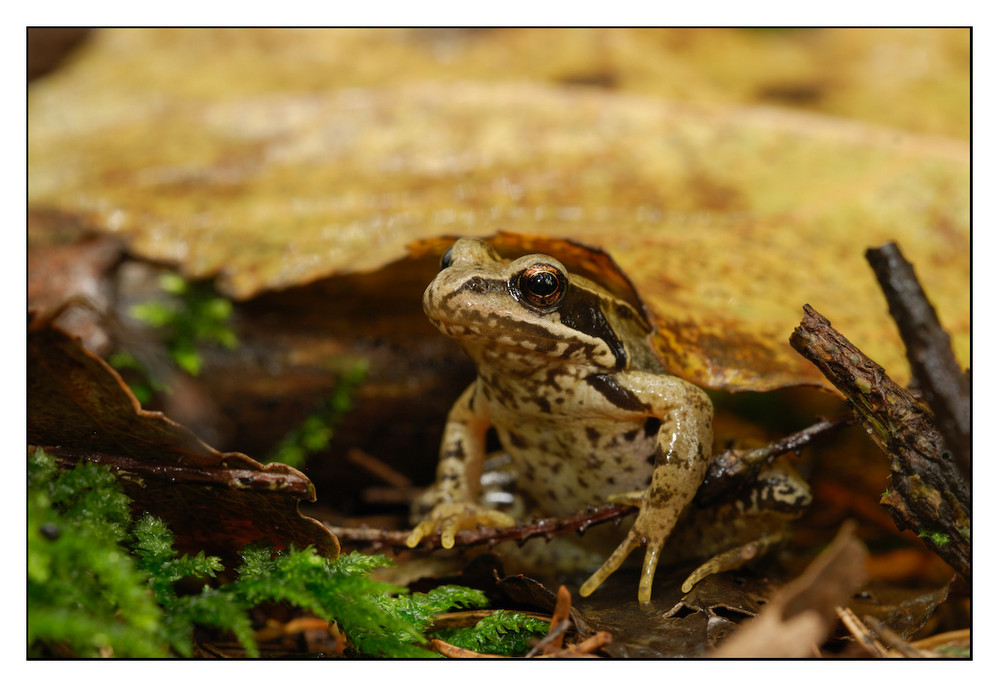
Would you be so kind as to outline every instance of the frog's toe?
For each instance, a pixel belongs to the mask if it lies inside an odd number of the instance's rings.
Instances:
[[[651,542],[648,546],[645,555],[638,590],[638,600],[641,604],[650,602],[653,581],[656,568],[660,557],[662,542],[656,543]]]
[[[607,499],[610,503],[630,506],[641,507],[645,493],[645,490],[636,490],[636,491],[621,493],[616,493],[608,496]]]
[[[460,529],[458,515],[453,515],[443,519],[440,523],[440,540],[441,546],[445,549],[450,549],[454,547],[455,541],[455,535]]]
[[[682,592],[686,594],[697,584],[712,574],[738,569],[753,560],[763,555],[774,545],[781,542],[784,538],[781,534],[770,534],[737,547],[732,548],[714,556],[696,569],[686,578],[681,587]]]
[[[454,505],[446,505],[435,510],[429,518],[419,523],[408,536],[406,543],[408,547],[414,547],[425,537],[440,531],[441,548],[450,549],[454,547],[456,534],[463,530],[474,529],[480,526],[498,528],[513,527],[517,522],[510,515],[497,511],[487,510],[472,506]]]
[[[631,531],[611,555],[594,574],[589,577],[580,587],[580,594],[583,598],[588,596],[622,565],[630,553],[640,544]]]
[[[406,543],[407,547],[412,548],[416,547],[424,537],[433,533],[436,528],[435,522],[426,520],[417,524],[413,529],[407,538]]]
[[[516,520],[508,514],[499,511],[489,510],[477,514],[477,525],[494,528],[508,528],[516,525]]]

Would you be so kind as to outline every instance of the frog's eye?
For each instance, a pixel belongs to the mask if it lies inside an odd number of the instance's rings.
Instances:
[[[442,256],[440,262],[440,269],[443,270],[450,267],[452,259],[452,248],[449,248]]]
[[[566,295],[568,283],[566,276],[557,267],[540,262],[525,269],[516,275],[512,285],[515,289],[515,296],[534,308],[546,311],[554,309]]]

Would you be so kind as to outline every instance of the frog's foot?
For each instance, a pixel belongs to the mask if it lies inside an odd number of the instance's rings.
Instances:
[[[473,529],[480,526],[499,528],[515,526],[516,522],[510,515],[498,511],[486,509],[473,504],[463,503],[444,503],[434,508],[428,518],[420,522],[412,531],[406,541],[408,547],[413,548],[425,537],[439,531],[441,535],[441,544],[443,548],[450,549],[454,546],[456,533],[462,530]]]
[[[588,596],[622,565],[630,553],[640,544],[638,538],[633,535],[631,529],[626,538],[596,572],[589,577],[580,587],[580,594],[583,598]],[[645,601],[649,602],[650,598],[648,594]],[[640,601],[643,594],[640,590]],[[648,557],[651,550],[647,550]]]
[[[640,602],[647,602],[651,599],[652,576],[659,558],[663,541],[654,542],[638,534],[635,524],[626,537],[600,568],[581,585],[580,594],[584,597],[588,596],[624,563],[630,553],[640,545],[647,545],[642,576],[640,580],[639,597]],[[645,493],[645,489],[632,492],[612,494],[607,498],[610,503],[641,507]]]
[[[608,496],[607,499],[610,503],[630,506],[641,507],[645,493],[645,490],[637,490],[630,492],[613,494]]]
[[[648,515],[641,510],[639,516],[624,539],[602,566],[581,585],[580,594],[584,597],[588,596],[625,562],[630,553],[639,546],[645,546],[646,550],[641,571],[638,593],[639,603],[648,603],[651,598],[652,583],[655,571],[670,529],[657,523],[655,516],[650,519],[643,519]]]
[[[691,573],[682,584],[681,589],[685,594],[691,591],[696,584],[713,574],[740,568],[749,562],[762,556],[773,546],[784,540],[784,534],[770,534],[726,551],[714,556]]]

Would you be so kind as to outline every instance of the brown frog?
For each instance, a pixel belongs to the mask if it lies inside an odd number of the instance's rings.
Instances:
[[[492,426],[518,474],[518,489],[541,515],[560,516],[611,500],[639,506],[638,514],[623,540],[579,590],[586,597],[621,566],[633,549],[645,547],[638,592],[640,602],[649,602],[655,569],[667,542],[681,520],[699,523],[695,528],[735,530],[733,521],[760,507],[758,494],[704,516],[689,506],[703,480],[711,456],[713,407],[703,390],[665,372],[649,343],[652,326],[635,307],[588,279],[571,273],[555,258],[537,253],[506,262],[486,242],[461,238],[443,257],[440,272],[424,292],[423,307],[434,326],[458,341],[476,363],[478,376],[453,405],[444,432],[431,513],[413,529],[407,544],[412,547],[429,534],[440,531],[442,546],[451,549],[457,531],[482,525],[500,527],[515,525],[511,515],[478,504],[487,432]],[[696,570],[684,584],[685,591],[710,573],[738,566],[746,559],[747,548],[726,549]],[[802,487],[776,488],[767,494],[788,506],[803,507]],[[700,541],[699,532],[687,532],[682,540]],[[757,544],[767,544],[773,536],[765,534]],[[766,480],[783,477],[771,470]]]

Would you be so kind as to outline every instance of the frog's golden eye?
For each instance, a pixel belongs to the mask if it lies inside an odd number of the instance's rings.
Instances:
[[[566,276],[557,267],[544,263],[540,263],[531,266],[520,272],[512,281],[512,287],[516,297],[525,302],[530,306],[543,311],[549,311],[558,306],[566,294],[568,283]]]

